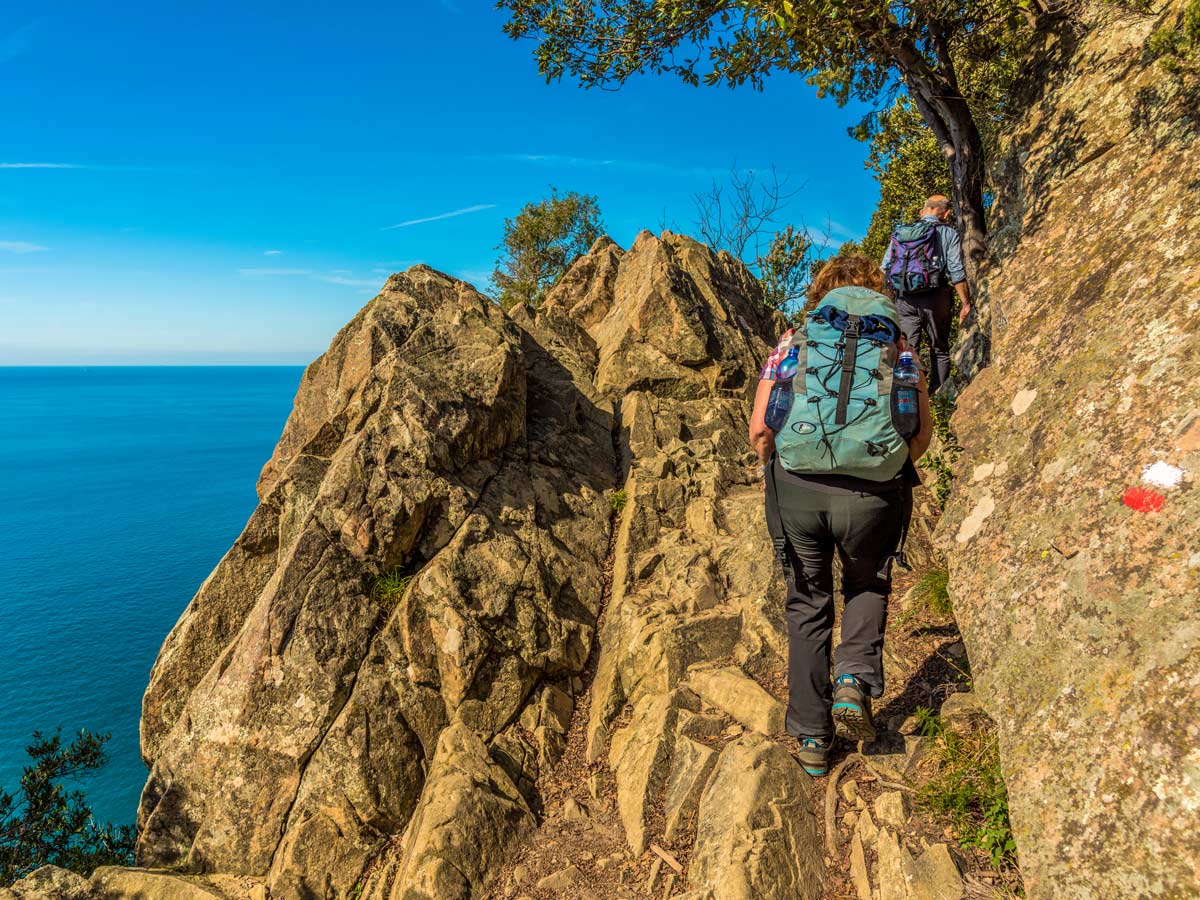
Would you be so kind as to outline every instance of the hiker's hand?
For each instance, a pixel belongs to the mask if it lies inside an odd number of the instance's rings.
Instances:
[[[961,326],[965,321],[972,308],[970,304],[964,304],[962,305],[959,317],[959,325]]]

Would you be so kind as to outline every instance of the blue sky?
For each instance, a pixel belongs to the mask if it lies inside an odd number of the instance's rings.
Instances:
[[[845,134],[860,113],[820,99],[799,77],[775,77],[764,91],[692,88],[666,78],[641,77],[615,92],[582,90],[570,82],[548,85],[537,75],[530,45],[502,35],[503,15],[488,2],[437,0],[382,3],[113,3],[15,0],[0,20],[0,118],[0,364],[147,363],[307,363],[392,273],[420,261],[482,285],[493,265],[504,219],[555,187],[598,194],[608,231],[622,245],[665,219],[687,232],[693,218],[693,195],[730,170],[776,166],[800,192],[784,215],[819,229],[832,220],[835,241],[863,233],[878,191],[862,164],[866,149]]]

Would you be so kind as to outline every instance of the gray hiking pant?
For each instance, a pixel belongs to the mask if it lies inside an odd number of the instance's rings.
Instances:
[[[927,294],[915,295],[897,295],[896,302],[901,321],[899,325],[908,338],[910,347],[915,352],[919,351],[924,337],[928,337],[931,348],[932,371],[929,376],[930,393],[935,392],[950,376],[950,342],[954,293],[951,285],[946,284]]]
[[[906,482],[874,494],[826,482],[837,479],[815,480],[788,474],[776,463],[773,471],[779,516],[787,542],[785,564],[789,699],[786,718],[787,732],[795,737],[832,737],[830,659],[834,613],[833,590],[833,555],[836,550],[842,563],[844,604],[840,643],[836,654],[834,677],[852,673],[867,686],[872,697],[881,697],[884,686],[882,655],[892,557],[896,551],[907,509],[905,493],[912,490]],[[767,482],[767,503],[773,503],[771,483]],[[841,484],[852,484],[857,480],[844,478]]]

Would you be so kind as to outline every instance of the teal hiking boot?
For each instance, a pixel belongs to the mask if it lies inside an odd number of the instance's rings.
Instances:
[[[832,713],[837,733],[853,741],[873,741],[877,736],[871,713],[870,699],[855,676],[847,674],[837,677],[834,686]]]
[[[804,771],[811,776],[823,776],[828,774],[828,760],[833,741],[829,739],[823,740],[815,738],[799,738],[799,757]]]

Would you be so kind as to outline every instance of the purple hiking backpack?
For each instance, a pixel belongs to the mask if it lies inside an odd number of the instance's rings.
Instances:
[[[919,221],[915,223],[900,226],[892,235],[890,247],[891,256],[887,271],[888,284],[898,293],[912,294],[930,291],[942,285],[943,267],[936,226],[931,222]]]

